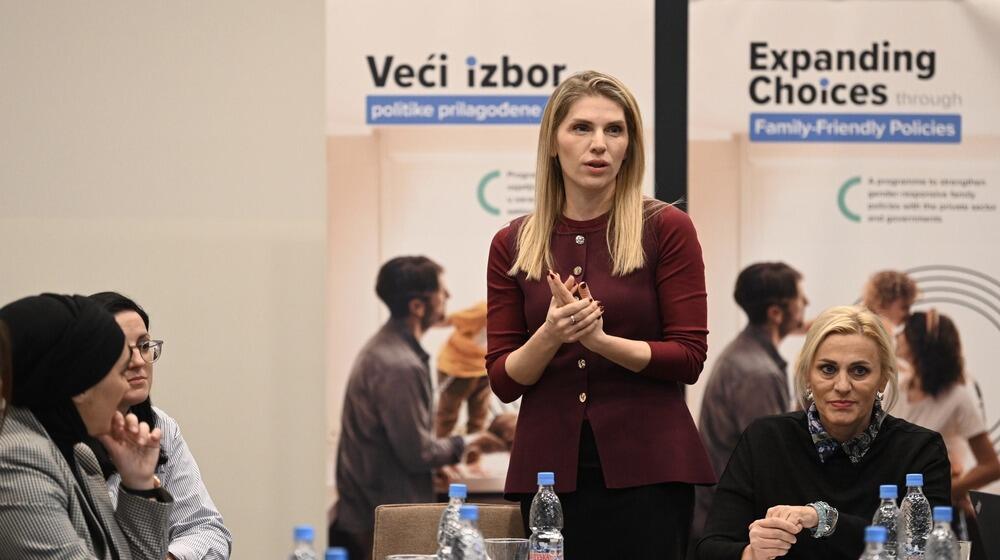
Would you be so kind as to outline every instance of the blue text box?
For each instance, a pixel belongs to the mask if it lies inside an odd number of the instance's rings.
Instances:
[[[503,96],[469,95],[388,95],[384,96],[368,95],[366,99],[366,123],[370,125],[400,125],[513,124],[539,124],[548,96],[513,95]]]
[[[961,143],[961,116],[956,114],[884,114],[808,113],[751,113],[749,121],[750,140],[754,142],[853,142],[896,143]]]

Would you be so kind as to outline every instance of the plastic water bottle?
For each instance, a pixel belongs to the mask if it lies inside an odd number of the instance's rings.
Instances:
[[[325,556],[325,560],[349,560],[348,553],[346,549],[341,547],[331,547],[326,550]]]
[[[953,517],[953,511],[951,507],[933,507],[934,527],[927,539],[925,560],[959,560],[959,547],[956,537],[951,528],[951,524]]]
[[[897,540],[896,538],[899,515],[899,510],[896,504],[897,493],[898,494],[896,485],[881,485],[879,489],[881,503],[873,518],[872,525],[884,527],[886,531],[886,536],[884,544],[884,549],[886,558],[895,559],[897,555]]]
[[[904,560],[922,559],[924,556],[926,541],[931,525],[931,512],[929,503],[922,491],[923,481],[923,475],[918,473],[911,473],[906,475],[907,495],[901,500],[897,537],[899,548],[897,558]]]
[[[890,558],[885,547],[887,531],[883,526],[878,525],[868,526],[865,530],[865,541],[866,545],[864,551],[858,560],[886,560]]]
[[[318,560],[318,556],[313,546],[314,534],[314,528],[310,525],[295,525],[293,534],[295,543],[293,551],[290,556],[290,560]]]
[[[459,511],[460,527],[458,533],[451,538],[450,547],[453,560],[488,560],[485,550],[484,540],[478,528],[478,506],[465,504],[461,506]]]
[[[537,477],[539,488],[532,502],[529,517],[529,527],[532,533],[529,539],[529,560],[564,560],[564,543],[561,531],[563,524],[563,514],[560,502],[554,490],[555,475],[551,472],[538,472]]]
[[[437,537],[438,545],[438,549],[437,556],[439,560],[450,560],[452,556],[449,543],[454,536],[458,534],[461,526],[459,517],[460,509],[464,504],[467,496],[467,486],[464,484],[451,484],[449,487],[449,502],[442,514],[439,524]]]

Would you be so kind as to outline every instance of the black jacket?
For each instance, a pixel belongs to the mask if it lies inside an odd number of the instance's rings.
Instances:
[[[891,416],[886,417],[872,445],[859,463],[853,464],[841,449],[822,464],[809,432],[804,411],[759,419],[752,423],[743,434],[718,485],[713,506],[697,549],[697,558],[704,560],[736,560],[749,542],[748,526],[754,521],[765,517],[767,508],[778,505],[802,505],[821,500],[838,509],[839,517],[834,533],[824,538],[813,538],[807,529],[800,533],[786,558],[857,560],[864,548],[863,530],[870,523],[879,503],[879,484],[897,484],[901,498],[906,492],[905,479],[906,473],[922,473],[925,477],[923,491],[932,506],[949,505],[951,488],[950,466],[945,445],[939,434]]]

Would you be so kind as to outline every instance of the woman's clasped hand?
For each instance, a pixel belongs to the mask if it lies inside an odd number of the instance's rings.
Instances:
[[[808,506],[796,506],[780,505],[769,508],[765,518],[756,520],[749,526],[750,543],[743,560],[751,560],[770,559],[786,555],[790,548],[797,540],[798,536],[802,530],[816,527],[818,520],[818,515],[814,507]]]
[[[603,307],[599,301],[594,300],[586,283],[577,283],[574,276],[570,275],[564,282],[558,274],[550,270],[547,275],[547,280],[552,296],[546,318],[546,327],[550,335],[562,343],[582,342],[586,347],[588,338],[596,334],[603,333]]]

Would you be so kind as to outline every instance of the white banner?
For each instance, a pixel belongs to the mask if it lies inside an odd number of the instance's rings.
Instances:
[[[632,2],[614,7],[596,0],[539,2],[525,0],[471,3],[453,0],[415,2],[331,0],[328,4],[327,87],[328,105],[327,146],[330,165],[331,231],[376,239],[377,263],[402,254],[424,254],[443,264],[452,298],[448,308],[456,311],[486,298],[485,271],[490,240],[503,224],[532,210],[538,125],[544,104],[556,85],[572,73],[592,69],[618,76],[636,95],[646,123],[647,161],[652,161],[653,115],[653,1]],[[357,349],[387,315],[380,305],[378,317],[360,316],[355,331],[332,339],[331,378],[328,391],[331,432],[336,437],[344,381]],[[348,268],[348,274],[361,276],[358,293],[368,293],[378,269],[367,258],[364,269]],[[421,342],[434,356],[450,332],[434,329]],[[647,172],[646,191],[652,193],[652,165]],[[359,261],[356,255],[343,255],[343,262]]]
[[[914,309],[933,306],[955,319],[961,332],[967,370],[983,387],[989,425],[1000,419],[1000,377],[992,370],[1000,354],[1000,261],[994,257],[1000,236],[1000,114],[995,109],[1000,93],[1000,4],[993,2],[793,2],[759,1],[696,1],[691,9],[691,148],[695,165],[729,166],[739,187],[733,215],[739,219],[740,266],[762,260],[783,260],[803,272],[812,315],[829,306],[856,302],[867,276],[881,269],[909,270],[923,292]],[[782,346],[785,356],[793,359],[802,340],[791,338]],[[690,187],[710,192],[719,186],[703,182]],[[723,160],[698,157],[707,152],[727,154]],[[735,278],[716,279],[717,287],[731,286]],[[695,169],[691,176],[705,176],[705,168]]]

